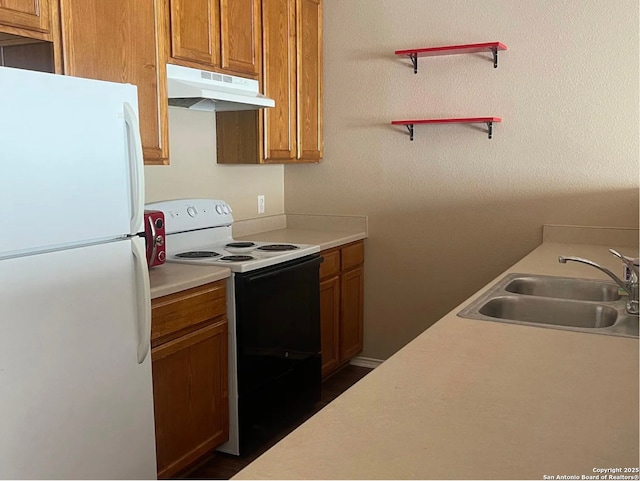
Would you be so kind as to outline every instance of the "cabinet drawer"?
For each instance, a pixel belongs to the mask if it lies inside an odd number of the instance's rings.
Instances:
[[[152,300],[152,326],[151,337],[152,341],[200,324],[204,322],[226,314],[226,285],[224,280],[200,286],[177,293]]]
[[[333,276],[338,274],[340,270],[340,252],[341,251],[337,250],[332,251],[320,252],[324,259],[320,266],[320,280],[328,277]]]
[[[364,243],[361,241],[356,243],[346,246],[342,248],[342,270],[348,269],[364,263]]]

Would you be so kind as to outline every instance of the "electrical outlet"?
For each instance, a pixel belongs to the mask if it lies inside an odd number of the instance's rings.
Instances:
[[[258,207],[257,208],[258,214],[264,214],[265,212],[265,196],[263,195],[258,195],[257,205]]]

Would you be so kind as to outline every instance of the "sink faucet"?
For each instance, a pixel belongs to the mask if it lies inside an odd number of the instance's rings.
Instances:
[[[599,265],[594,262],[584,258],[569,256],[559,256],[557,260],[561,263],[565,263],[568,261],[579,262],[596,268],[606,274],[618,284],[629,296],[629,300],[626,307],[627,313],[634,315],[639,315],[640,310],[639,301],[639,285],[638,280],[639,278],[638,269],[633,263],[613,249],[608,249],[611,253],[622,260],[631,269],[629,279],[626,283],[608,269]]]

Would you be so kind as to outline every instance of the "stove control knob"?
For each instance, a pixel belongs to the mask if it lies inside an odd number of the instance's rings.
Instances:
[[[197,214],[198,213],[196,208],[193,206],[189,206],[187,209],[187,214],[191,217],[195,217]]]
[[[224,214],[230,214],[230,208],[226,203],[223,207],[223,210]]]
[[[220,215],[224,214],[223,213],[223,209],[222,205],[218,204],[215,207],[216,212]]]

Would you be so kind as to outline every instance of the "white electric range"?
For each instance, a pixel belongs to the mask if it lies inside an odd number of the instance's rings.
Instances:
[[[247,272],[295,259],[319,252],[321,248],[317,245],[299,244],[279,244],[260,242],[235,241],[232,236],[232,228],[233,220],[231,207],[224,201],[209,199],[181,199],[147,204],[145,208],[164,212],[165,219],[166,247],[167,261],[172,262],[209,265],[228,267],[233,272]]]
[[[319,270],[322,259],[319,245],[235,241],[232,236],[233,217],[231,208],[225,201],[209,199],[183,199],[146,204],[146,209],[163,211],[165,219],[166,262],[226,267],[233,273],[227,281],[227,316],[229,324],[229,388],[230,440],[218,450],[237,455],[253,442],[256,433],[264,433],[272,420],[311,406],[320,400],[321,363],[320,354]]]

